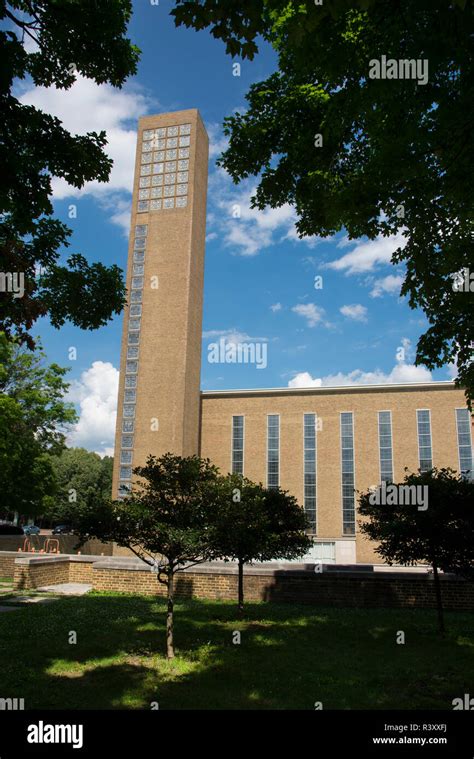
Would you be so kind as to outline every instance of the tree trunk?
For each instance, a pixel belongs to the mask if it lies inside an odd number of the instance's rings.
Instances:
[[[436,563],[433,563],[433,571],[435,590],[436,597],[438,618],[439,630],[442,635],[445,633],[444,616],[442,600],[440,580],[438,572],[438,568]]]
[[[243,574],[244,563],[243,559],[239,558],[238,561],[238,610],[240,615],[242,615],[244,611],[244,597]]]
[[[170,659],[174,658],[174,635],[173,626],[174,604],[174,573],[173,568],[171,565],[168,570],[167,587],[167,607],[166,630],[166,636],[167,658]]]

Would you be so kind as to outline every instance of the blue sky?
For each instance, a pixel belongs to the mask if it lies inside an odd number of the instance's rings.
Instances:
[[[168,13],[174,4],[169,0],[153,5],[147,0],[137,0],[128,36],[143,50],[138,72],[121,91],[80,79],[68,93],[22,84],[19,94],[22,100],[60,117],[68,130],[77,133],[106,128],[109,140],[108,152],[115,161],[109,185],[92,184],[79,193],[58,180],[54,182],[56,215],[74,229],[68,253],[80,252],[90,259],[126,267],[127,241],[135,149],[137,118],[142,115],[198,107],[211,139],[203,329],[202,389],[216,389],[418,381],[452,378],[448,368],[433,373],[412,364],[417,339],[427,326],[422,313],[412,311],[398,294],[404,271],[389,264],[390,254],[398,245],[396,240],[348,241],[342,233],[329,240],[297,240],[294,227],[295,215],[291,207],[257,212],[248,208],[255,180],[235,187],[226,173],[215,168],[215,160],[225,144],[221,126],[225,115],[245,108],[245,94],[251,83],[263,79],[276,68],[274,51],[264,46],[254,62],[241,62],[241,76],[233,76],[233,62],[225,53],[224,45],[205,31],[176,29]],[[57,332],[45,319],[37,323],[35,333],[40,335],[49,359],[70,368],[71,396],[82,416],[69,442],[102,452],[112,452],[122,321],[121,315],[100,330],[87,333],[68,325]],[[258,341],[267,343],[268,363],[264,370],[248,364],[213,364],[208,362],[208,344],[222,337],[229,341]],[[237,203],[242,211],[239,219],[232,218],[232,207]],[[315,276],[323,277],[323,288],[315,289]],[[77,360],[69,360],[71,346],[77,350]],[[71,205],[75,206],[78,218],[70,218]]]

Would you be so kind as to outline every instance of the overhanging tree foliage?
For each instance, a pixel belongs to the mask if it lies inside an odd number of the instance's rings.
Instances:
[[[52,466],[52,454],[59,454],[64,447],[66,430],[77,418],[73,405],[63,400],[69,386],[64,379],[67,370],[55,364],[47,364],[40,345],[34,351],[30,351],[0,333],[0,512],[5,515],[15,511],[25,515],[41,514],[51,501],[55,491],[55,481]]]
[[[213,528],[214,533],[213,542],[217,554],[226,560],[235,559],[238,563],[238,603],[239,613],[244,611],[244,589],[243,576],[244,564],[253,561],[269,561],[277,559],[292,559],[300,557],[310,549],[311,541],[304,532],[308,525],[304,511],[298,505],[296,499],[280,489],[267,489],[238,475],[229,475],[219,481],[220,496],[216,522]]]
[[[474,398],[474,300],[470,291],[453,289],[453,276],[466,269],[474,270],[474,174],[473,66],[474,4],[468,0],[334,0],[317,4],[312,0],[230,0],[224,4],[208,0],[176,0],[175,22],[199,29],[210,28],[214,36],[224,41],[229,55],[252,59],[258,50],[258,35],[271,44],[278,54],[278,71],[249,89],[247,111],[227,117],[224,130],[231,141],[219,162],[237,183],[248,176],[260,176],[252,206],[260,209],[293,203],[299,218],[297,225],[300,235],[330,236],[345,227],[350,238],[403,235],[403,242],[393,252],[392,263],[406,265],[406,277],[401,290],[412,308],[423,308],[430,325],[418,342],[416,362],[432,369],[457,359],[459,384],[466,388],[468,400]],[[428,81],[420,85],[416,78],[380,79],[369,77],[370,62],[382,58],[428,61]],[[322,146],[316,147],[315,135],[321,135]]]
[[[419,499],[400,496],[382,499],[387,503],[377,503],[371,492],[362,493],[359,500],[360,530],[372,540],[379,541],[375,551],[389,564],[413,565],[420,562],[427,563],[432,567],[438,611],[439,630],[444,633],[444,623],[441,587],[438,570],[455,572],[469,579],[474,580],[474,481],[466,478],[449,468],[444,468],[416,474],[407,474],[402,482],[396,485],[398,493],[401,487],[427,488],[427,507],[419,508]]]
[[[125,291],[121,270],[115,265],[107,267],[100,263],[89,264],[82,254],[71,255],[64,266],[59,261],[60,249],[67,247],[71,230],[53,216],[51,197],[51,176],[62,177],[75,188],[80,188],[88,181],[108,182],[112,162],[103,151],[107,141],[105,132],[74,136],[66,131],[59,120],[32,106],[22,104],[13,92],[19,81],[28,78],[37,86],[55,86],[61,89],[69,89],[79,75],[118,87],[136,70],[139,51],[125,36],[131,13],[131,0],[116,0],[112,2],[48,0],[0,0],[0,165],[0,272],[24,274],[24,296],[15,298],[9,293],[3,293],[0,299],[0,328],[8,334],[16,334],[32,348],[34,341],[28,331],[39,317],[49,314],[52,324],[58,328],[67,320],[84,329],[94,329],[103,325],[123,308]]]

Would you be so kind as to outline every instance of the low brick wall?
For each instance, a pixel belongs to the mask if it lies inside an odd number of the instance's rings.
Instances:
[[[319,572],[310,567],[277,568],[262,565],[245,568],[244,577],[244,593],[247,601],[291,602],[327,606],[353,607],[436,608],[436,603],[432,574],[403,571],[342,571],[332,568]],[[91,584],[94,590],[123,592],[150,595],[165,595],[166,589],[149,567],[135,558],[67,555],[55,556],[15,554],[0,555],[0,561],[10,565],[14,562],[14,589],[27,589],[67,582],[77,582]],[[237,595],[237,567],[231,564],[210,564],[195,567],[178,573],[176,577],[176,596],[228,600],[235,600]],[[443,575],[441,579],[443,600],[446,610],[474,610],[474,584],[451,575]]]
[[[69,581],[69,556],[63,556],[53,557],[43,556],[41,557],[25,557],[17,558],[15,562],[14,583],[15,590],[34,589],[46,585],[65,583]]]
[[[266,586],[264,593],[264,600],[281,602],[298,600],[299,602],[333,606],[370,608],[377,607],[402,608],[436,608],[436,601],[433,577],[431,574],[385,573],[381,572],[364,576],[343,572],[316,574],[310,577],[307,573],[290,577],[286,575],[277,575],[271,583]],[[441,577],[442,596],[445,608],[453,610],[474,610],[474,584],[450,575]]]
[[[433,575],[422,573],[395,572],[325,571],[317,573],[310,569],[280,569],[249,567],[244,572],[244,591],[247,601],[264,601],[287,602],[346,607],[436,608]],[[93,564],[93,586],[95,590],[128,592],[152,595],[165,595],[166,587],[157,581],[156,575],[136,560],[112,559],[102,560]],[[178,573],[176,577],[176,596],[187,597],[234,600],[237,595],[237,568],[228,564],[217,567],[209,566],[196,567]],[[474,610],[474,584],[450,575],[441,576],[443,600],[446,609],[459,610]]]
[[[69,574],[69,582],[93,584],[93,568],[94,564],[98,559],[98,557],[72,556],[74,557],[70,557]]]
[[[116,591],[142,594],[147,595],[166,595],[166,586],[158,580],[156,574],[149,569],[143,569],[138,563],[134,566],[131,561],[129,566],[121,566],[113,560],[96,563],[93,568],[93,586],[95,590],[106,591]],[[237,590],[237,574],[224,568],[218,571],[214,570],[208,571],[196,569],[177,573],[175,577],[175,596],[182,597],[208,598],[218,600],[232,600],[236,598]],[[264,575],[256,577],[246,573],[244,579],[244,589],[247,600],[252,601],[265,600],[265,584],[268,578],[268,572]]]
[[[92,568],[95,562],[103,557],[92,556],[60,555],[55,556],[27,554],[14,554],[14,589],[18,590],[25,589],[32,589],[44,586],[70,582],[93,584]]]
[[[0,552],[0,576],[3,577],[13,578],[14,574],[15,563],[15,559],[18,557],[18,553],[14,551],[6,551],[4,552]]]

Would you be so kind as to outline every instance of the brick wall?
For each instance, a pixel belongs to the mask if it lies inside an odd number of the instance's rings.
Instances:
[[[433,575],[411,572],[324,571],[317,574],[311,569],[277,569],[270,567],[248,567],[244,575],[244,593],[247,601],[287,602],[346,607],[436,608]],[[122,592],[150,595],[166,595],[166,588],[144,564],[135,559],[123,558],[62,556],[58,557],[27,557],[15,555],[3,556],[0,552],[0,561],[11,563],[15,560],[14,581],[15,589],[25,589],[67,582],[79,582],[91,584],[94,590]],[[190,597],[220,600],[235,600],[237,596],[237,571],[232,565],[207,565],[178,573],[176,577],[175,590],[177,597]],[[474,583],[448,575],[441,577],[442,591],[445,608],[455,610],[474,610]]]
[[[132,208],[131,231],[126,285],[130,293],[133,256],[133,236],[135,225],[148,225],[145,261],[145,282],[150,282],[149,276],[159,275],[159,291],[145,285],[142,292],[143,315],[140,331],[140,350],[135,418],[133,466],[144,465],[149,453],[159,456],[169,451],[185,456],[198,452],[199,442],[201,347],[201,335],[208,156],[208,139],[198,111],[191,109],[182,111],[142,117],[139,124]],[[143,131],[177,125],[191,123],[191,131],[187,207],[137,213]],[[124,311],[118,406],[122,408],[125,380],[128,337],[128,305]],[[122,419],[119,413],[117,420],[113,482],[113,495],[116,496],[119,477]],[[157,418],[160,426],[155,431],[149,421]]]
[[[83,583],[92,584],[93,580],[92,570],[93,568],[93,562],[84,558],[82,561],[75,558],[69,562],[69,582]]]
[[[263,589],[263,600],[281,602],[297,600],[302,603],[311,603],[323,605],[358,607],[427,608],[436,608],[436,602],[432,575],[421,574],[417,575],[381,573],[363,576],[335,572],[331,573],[311,576],[307,574],[291,577],[285,576],[277,577]],[[474,584],[452,577],[441,577],[443,601],[446,609],[474,610]]]
[[[133,571],[125,569],[103,569],[97,564],[93,570],[93,584],[94,590],[105,591],[117,591],[142,594],[154,594],[165,595],[165,587],[157,581],[156,576],[149,571]]]
[[[371,387],[319,388],[229,391],[224,394],[208,391],[201,394],[202,412],[200,456],[210,459],[223,473],[231,471],[232,415],[244,415],[244,473],[251,481],[267,483],[267,414],[280,414],[280,485],[294,495],[301,506],[304,502],[303,451],[303,414],[316,413],[323,427],[317,434],[317,536],[319,540],[336,541],[344,538],[342,520],[341,483],[340,412],[352,410],[354,423],[355,490],[362,492],[380,481],[379,463],[378,410],[392,410],[394,482],[403,480],[405,466],[415,472],[419,467],[416,409],[431,409],[434,466],[452,466],[455,470],[459,467],[455,408],[465,408],[464,391],[448,383]],[[355,538],[357,563],[381,561],[375,552],[375,544],[357,530]]]
[[[244,591],[247,601],[268,601],[306,603],[318,605],[362,607],[423,608],[435,608],[436,604],[432,575],[401,573],[367,573],[332,572],[317,574],[311,571],[285,570],[258,570],[252,569],[244,575]],[[219,600],[234,600],[237,596],[237,575],[235,571],[225,568],[218,571],[199,570],[180,572],[176,578],[176,596],[214,599]],[[159,583],[152,571],[106,566],[108,562],[95,563],[93,570],[93,586],[95,590],[165,595],[165,586]],[[454,577],[441,577],[445,609],[474,610],[474,584]]]
[[[18,555],[16,552],[12,551],[13,552],[0,552],[0,577],[9,577],[13,578],[14,575],[15,561]]]
[[[92,585],[93,579],[92,570],[94,562],[102,557],[79,557],[72,555],[62,555],[57,557],[39,556],[20,554],[13,554],[13,560],[17,559],[14,565],[14,586],[16,590],[31,589],[43,586],[69,582],[86,583]]]
[[[17,559],[15,564],[14,579],[14,588],[17,590],[32,589],[46,585],[65,583],[69,581],[69,559],[65,555],[64,557],[52,559],[45,558],[29,559]]]

